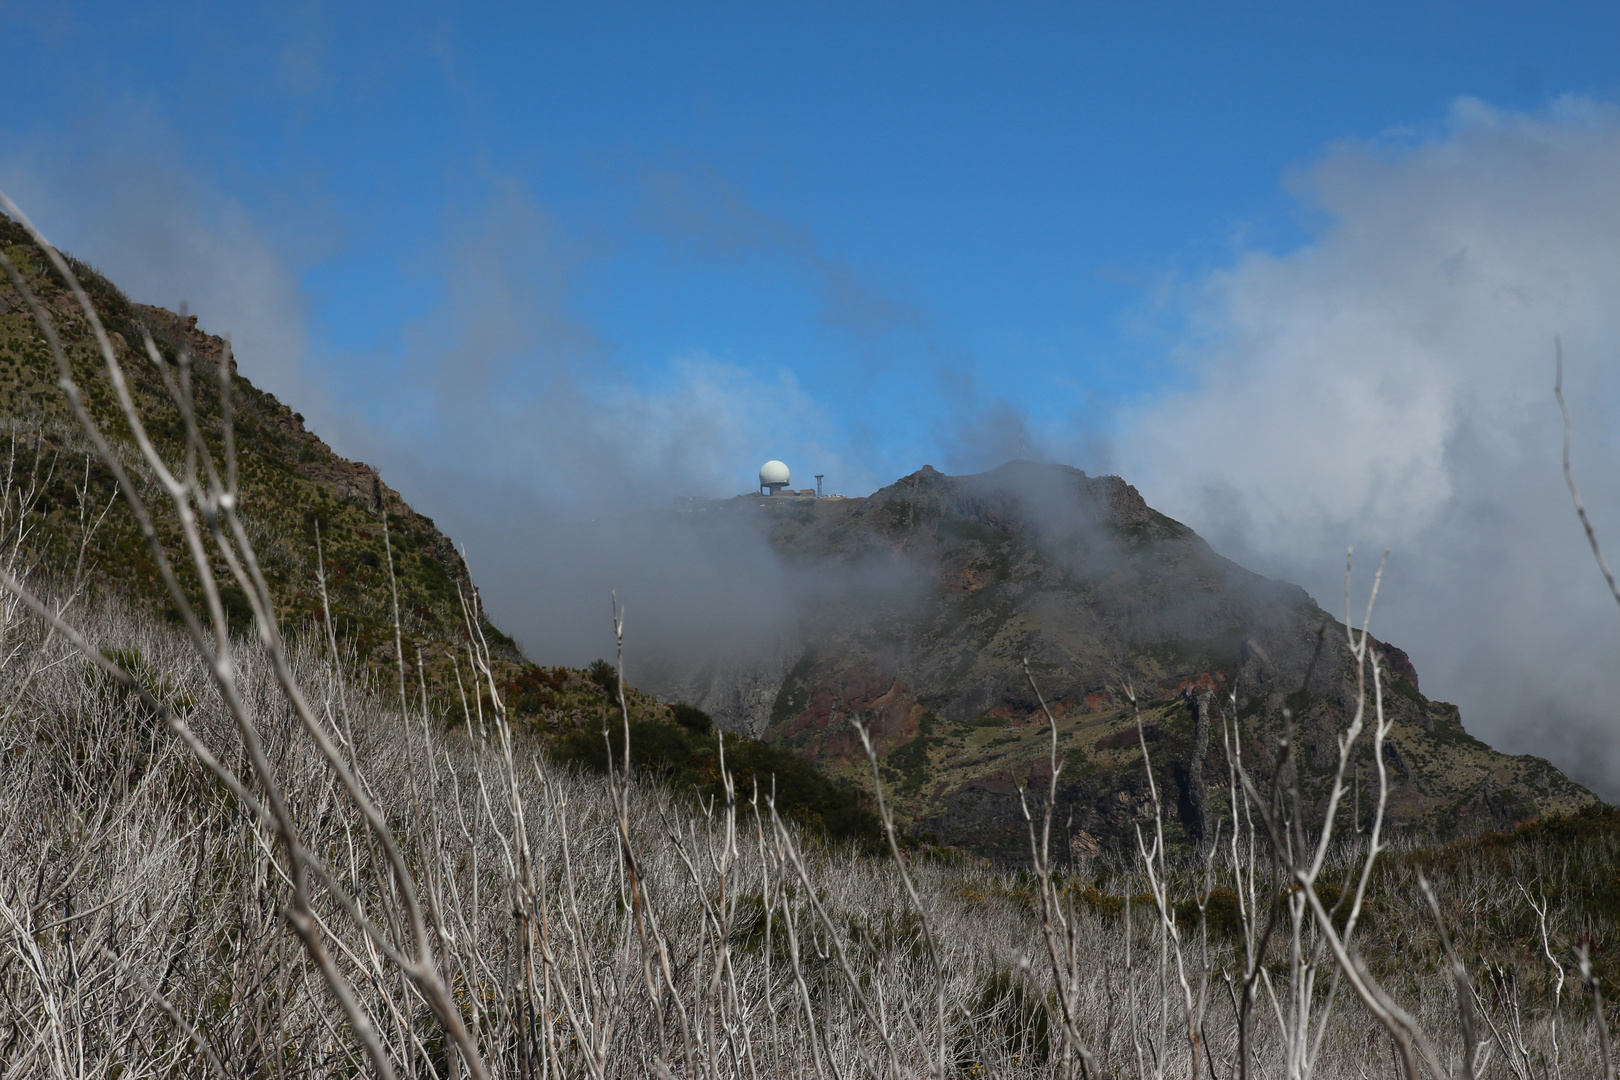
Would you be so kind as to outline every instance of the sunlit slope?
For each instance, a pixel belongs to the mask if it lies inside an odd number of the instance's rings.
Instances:
[[[465,635],[461,596],[472,596],[468,570],[449,538],[409,505],[368,465],[343,459],[304,425],[304,417],[238,372],[233,361],[229,380],[244,518],[269,581],[279,617],[292,630],[324,618],[317,563],[324,558],[327,594],[340,641],[364,660],[391,664],[395,639],[383,528],[386,511],[409,664],[420,647],[432,661]],[[81,521],[79,489],[89,484],[84,503],[108,512],[85,546],[90,577],[143,600],[170,616],[174,613],[134,519],[114,493],[112,477],[86,455],[87,444],[73,419],[44,336],[9,277],[0,276],[0,414],[7,430],[0,438],[0,455],[11,454],[13,491],[32,491],[35,514],[25,543],[37,561],[56,573],[72,569],[87,531]],[[99,273],[73,263],[111,337],[148,433],[167,460],[180,469],[185,461],[182,419],[142,344],[143,327],[171,365],[188,349],[198,418],[217,454],[221,449],[219,366],[225,358],[225,341],[197,328],[197,319],[131,301]],[[0,245],[50,314],[90,411],[140,476],[130,436],[95,348],[90,325],[55,272],[19,226],[0,215]],[[175,521],[162,498],[149,498],[171,550],[181,550]],[[245,595],[226,589],[227,616],[236,628],[245,628],[251,617]],[[517,659],[514,646],[487,622],[482,628],[507,659]],[[181,564],[181,579],[191,588],[196,576]]]

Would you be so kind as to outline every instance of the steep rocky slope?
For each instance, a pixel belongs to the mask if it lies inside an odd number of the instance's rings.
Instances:
[[[1039,704],[1022,670],[1025,657],[1058,720],[1066,762],[1058,819],[1074,852],[1087,853],[1128,837],[1147,797],[1140,745],[1126,687],[1137,695],[1156,775],[1169,795],[1178,839],[1211,832],[1227,801],[1221,713],[1238,722],[1250,767],[1268,768],[1283,733],[1285,706],[1297,724],[1301,785],[1309,797],[1321,797],[1355,688],[1344,627],[1295,586],[1262,578],[1219,556],[1188,528],[1156,512],[1125,481],[1058,466],[1015,463],[982,475],[951,478],[928,467],[865,499],[736,499],[673,517],[678,527],[698,517],[731,518],[763,531],[786,564],[807,583],[795,629],[745,661],[652,689],[693,698],[727,724],[788,746],[853,784],[867,781],[852,718],[872,727],[899,807],[914,827],[950,843],[1012,854],[1025,842],[1017,788],[1048,781],[1048,738]],[[1589,804],[1595,798],[1541,758],[1503,756],[1467,734],[1455,707],[1427,699],[1404,652],[1380,644],[1389,673],[1384,704],[1397,721],[1385,756],[1395,785],[1391,809],[1399,825],[1439,834],[1470,831]],[[1373,762],[1362,754],[1362,814]]]

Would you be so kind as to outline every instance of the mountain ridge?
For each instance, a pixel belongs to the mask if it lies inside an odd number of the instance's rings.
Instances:
[[[872,730],[891,800],[906,827],[949,844],[1016,856],[1022,840],[1018,790],[1046,776],[1045,716],[1021,669],[1025,657],[1057,720],[1067,763],[1060,795],[1066,850],[1077,857],[1125,842],[1142,812],[1145,776],[1135,716],[1119,687],[1135,687],[1155,779],[1178,807],[1170,830],[1177,843],[1200,839],[1219,815],[1225,772],[1218,734],[1223,699],[1257,766],[1273,761],[1287,723],[1296,725],[1302,788],[1318,790],[1349,704],[1342,627],[1297,586],[1264,578],[1215,553],[1192,529],[1154,510],[1129,483],[1065,467],[1017,461],[985,474],[953,478],[927,466],[862,499],[744,498],[688,506],[667,519],[671,529],[717,521],[757,531],[803,584],[794,623],[750,655],[717,655],[641,681],[661,699],[631,692],[631,722],[654,744],[643,767],[711,785],[718,746],[701,725],[681,734],[677,702],[713,712],[721,726],[771,743],[747,751],[777,773],[789,767],[779,750],[813,764],[850,794],[872,788],[851,718]],[[413,684],[419,655],[427,688],[449,700],[466,631],[460,603],[477,589],[454,543],[365,464],[340,458],[291,407],[250,383],[195,318],[132,302],[93,269],[74,263],[110,333],[152,438],[172,461],[184,451],[177,411],[138,344],[144,329],[169,361],[188,351],[196,371],[197,410],[205,425],[218,425],[218,366],[228,363],[238,432],[245,518],[264,564],[279,617],[294,628],[319,625],[326,613],[316,582],[317,534],[340,647],[373,672],[402,661]],[[36,513],[25,554],[39,566],[69,566],[85,532],[75,506],[113,504],[86,564],[90,576],[163,612],[168,601],[132,521],[118,511],[111,477],[88,456],[54,381],[54,364],[15,287],[0,283],[0,412],[12,437],[11,479]],[[1447,835],[1595,803],[1596,799],[1543,760],[1498,754],[1466,733],[1455,707],[1425,698],[1406,654],[1381,642],[1397,725],[1384,762],[1397,779],[1392,808],[1398,826]],[[533,664],[487,619],[479,628],[496,646],[500,687],[519,726],[549,752],[590,756],[597,713],[613,704],[601,678]],[[90,408],[123,454],[132,452],[83,318],[55,272],[16,224],[0,216],[0,244],[52,315]],[[810,784],[805,813],[872,826],[856,801]],[[400,587],[405,656],[395,656],[388,574],[390,554]],[[224,597],[233,625],[246,619],[245,597]],[[159,531],[173,541],[176,524],[159,503]],[[1327,634],[1321,663],[1313,663],[1317,631]]]
[[[1177,840],[1192,841],[1209,828],[1226,787],[1220,715],[1241,726],[1252,766],[1274,763],[1287,724],[1295,724],[1301,786],[1316,793],[1337,757],[1336,738],[1355,702],[1344,626],[1297,586],[1265,578],[1218,554],[1190,528],[1156,511],[1121,477],[1093,477],[1067,466],[1014,462],[986,473],[954,478],[927,466],[866,497],[836,500],[743,497],[685,513],[729,516],[758,530],[789,568],[832,582],[844,570],[864,586],[809,593],[792,626],[751,663],[738,661],[680,685],[646,684],[660,694],[684,694],[728,725],[791,748],[851,784],[871,784],[851,718],[871,731],[896,808],[909,824],[952,844],[1012,854],[1023,842],[1019,786],[1043,786],[1049,776],[1046,718],[1023,670],[1024,660],[1055,715],[1068,764],[1059,819],[1071,822],[1076,855],[1127,841],[1146,794],[1135,714],[1140,710],[1156,780],[1179,801]],[[1466,733],[1456,707],[1424,697],[1411,659],[1400,648],[1374,642],[1386,669],[1385,706],[1396,723],[1384,756],[1395,781],[1390,814],[1398,827],[1442,835],[1471,832],[1598,801],[1541,758],[1500,754]],[[1376,766],[1364,751],[1357,761],[1370,781]]]
[[[318,531],[330,605],[340,613],[339,634],[368,661],[393,662],[392,610],[386,600],[390,549],[407,640],[440,657],[465,634],[460,594],[473,598],[475,586],[460,552],[431,519],[415,511],[370,465],[341,457],[304,425],[304,417],[241,374],[223,339],[198,328],[198,318],[131,301],[99,272],[70,258],[70,265],[96,307],[153,444],[170,461],[182,460],[185,444],[180,415],[143,348],[143,331],[171,365],[185,352],[196,373],[193,390],[199,422],[219,452],[219,365],[228,364],[244,516],[256,541],[280,619],[293,627],[322,620],[325,607],[316,580]],[[123,511],[111,476],[92,456],[57,386],[55,364],[22,297],[9,278],[0,278],[0,409],[13,440],[12,477],[20,485],[42,485],[44,504],[63,508],[72,499],[60,467],[63,459],[82,459],[84,496],[112,509],[96,535],[88,571],[133,597],[168,612],[168,598],[133,520]],[[88,322],[58,275],[21,226],[0,215],[0,247],[51,317],[90,413],[101,425],[114,449],[137,465],[133,475],[146,475],[101,367]],[[56,566],[68,563],[75,540],[70,516],[59,512],[36,521],[29,548],[35,562]],[[160,498],[150,500],[160,533],[170,541],[179,536],[171,508]],[[485,619],[482,628],[506,659],[517,659],[511,640]],[[224,596],[233,625],[246,622],[246,597]],[[185,585],[196,586],[191,566],[176,563]]]
[[[612,664],[600,659],[587,670],[537,666],[486,617],[470,629],[461,603],[479,595],[469,569],[451,539],[384,481],[375,467],[337,455],[292,408],[242,375],[224,340],[199,329],[198,318],[131,301],[98,271],[64,254],[105,326],[148,435],[166,462],[184,462],[186,442],[180,413],[143,347],[144,333],[171,366],[185,353],[193,371],[193,406],[217,461],[223,461],[218,384],[223,373],[231,386],[241,516],[265,574],[275,614],[289,639],[324,643],[328,608],[340,666],[347,676],[391,697],[400,665],[408,687],[422,689],[424,707],[450,728],[470,711],[482,727],[495,702],[470,669],[469,634],[476,631],[491,647],[492,678],[522,751],[593,771],[607,767],[603,728],[617,725],[621,688]],[[115,593],[161,619],[179,618],[135,520],[73,417],[58,385],[56,364],[21,293],[7,275],[0,275],[0,441],[10,436],[9,468],[0,471],[0,530],[18,576],[62,588]],[[750,739],[721,739],[700,710],[676,707],[624,686],[636,771],[691,796],[725,797],[718,766],[721,752],[740,789],[776,790],[781,814],[823,835],[878,850],[878,821],[861,792],[839,786],[793,755]],[[137,451],[107,380],[88,320],[49,261],[18,224],[0,213],[0,247],[51,319],[86,404],[134,483],[140,485],[159,537],[171,553],[183,549],[174,510]],[[250,634],[251,610],[223,565],[213,567],[232,633]],[[188,557],[171,560],[193,602],[198,581]],[[139,670],[145,663],[130,642],[103,645]],[[393,585],[398,586],[402,654],[396,650]]]

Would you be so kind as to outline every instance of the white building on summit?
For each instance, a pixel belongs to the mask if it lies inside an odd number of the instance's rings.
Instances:
[[[782,462],[778,460],[769,460],[759,469],[759,481],[761,490],[768,490],[768,494],[775,495],[790,484],[790,473],[788,467]]]

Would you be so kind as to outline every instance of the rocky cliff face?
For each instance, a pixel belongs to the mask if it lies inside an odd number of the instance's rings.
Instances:
[[[762,649],[756,661],[652,686],[659,693],[686,696],[731,726],[786,745],[854,784],[868,776],[852,719],[872,730],[894,798],[912,825],[947,842],[1013,854],[1026,842],[1017,788],[1048,781],[1048,733],[1024,660],[1058,721],[1065,760],[1059,819],[1074,853],[1087,853],[1128,836],[1147,796],[1131,695],[1137,697],[1156,777],[1169,794],[1179,838],[1196,839],[1222,812],[1227,798],[1223,732],[1237,725],[1250,766],[1264,769],[1275,754],[1287,709],[1297,730],[1301,785],[1319,796],[1356,694],[1344,627],[1295,586],[1262,578],[1219,556],[1188,528],[1156,512],[1125,481],[1058,466],[1015,463],[978,476],[949,477],[928,467],[862,500],[742,499],[716,505],[705,513],[744,515],[805,582],[796,632]],[[1502,756],[1466,734],[1454,707],[1425,699],[1406,653],[1380,643],[1386,669],[1385,706],[1397,719],[1386,760],[1395,786],[1391,807],[1398,824],[1439,833],[1471,830],[1590,803],[1595,798],[1539,758]],[[1364,789],[1375,773],[1371,759],[1361,762]]]

